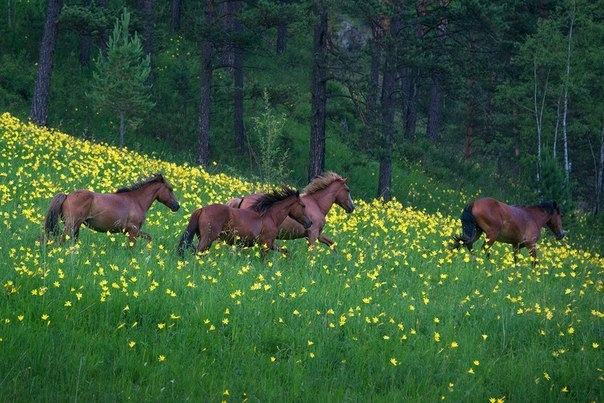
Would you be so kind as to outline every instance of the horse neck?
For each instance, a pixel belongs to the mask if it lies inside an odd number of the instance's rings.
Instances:
[[[276,202],[267,210],[263,216],[264,219],[269,218],[278,226],[283,222],[288,215],[291,206],[295,201],[294,197],[289,197],[285,199],[277,202]]]
[[[540,226],[538,227],[545,227],[547,223],[550,219],[552,215],[548,213],[545,209],[538,207],[531,207],[527,210],[534,212],[532,215],[533,220]]]
[[[322,213],[325,215],[329,212],[335,201],[338,190],[334,184],[337,182],[333,182],[333,183],[323,189],[311,194],[303,195],[306,197],[311,197],[316,203],[319,207]]]
[[[155,184],[149,184],[138,189],[123,194],[128,195],[139,204],[144,211],[147,211],[155,200],[156,200],[159,187]]]

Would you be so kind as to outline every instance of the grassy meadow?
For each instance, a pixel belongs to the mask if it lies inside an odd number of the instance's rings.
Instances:
[[[179,258],[175,247],[193,209],[261,189],[261,185],[218,174],[214,176],[197,167],[175,165],[126,150],[122,152],[106,145],[82,142],[64,134],[41,129],[4,114],[0,116],[0,218],[3,226],[0,248],[0,401],[263,401],[444,401],[485,402],[518,401],[604,401],[604,258],[544,235],[538,246],[540,265],[533,269],[524,249],[520,263],[514,265],[510,246],[495,244],[489,261],[482,253],[472,262],[466,250],[448,251],[446,245],[460,227],[458,217],[426,212],[400,203],[356,200],[356,210],[349,215],[336,205],[329,214],[326,233],[337,242],[335,252],[322,245],[308,251],[304,240],[287,241],[288,255],[273,253],[263,262],[259,248],[241,249],[218,243],[206,254]],[[161,171],[172,184],[182,207],[176,214],[157,202],[151,207],[144,228],[154,239],[129,248],[126,236],[93,232],[84,228],[76,245],[41,242],[44,215],[53,194],[84,188],[107,193]],[[458,193],[450,199],[464,208]]]

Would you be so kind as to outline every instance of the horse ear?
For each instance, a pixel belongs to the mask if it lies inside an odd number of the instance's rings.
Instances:
[[[347,177],[343,179],[343,183],[346,183],[349,179],[349,177]]]

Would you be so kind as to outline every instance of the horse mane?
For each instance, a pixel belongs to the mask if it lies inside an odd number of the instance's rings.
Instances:
[[[115,193],[122,193],[134,191],[140,189],[148,184],[157,182],[162,183],[167,183],[167,182],[161,173],[157,173],[152,176],[144,180],[129,186],[123,187],[118,189]]]
[[[284,200],[289,197],[294,196],[299,196],[298,190],[293,189],[286,186],[282,186],[281,188],[276,189],[269,193],[262,194],[260,198],[250,207],[255,211],[261,214],[265,213],[274,203]]]
[[[330,185],[337,180],[344,180],[341,176],[336,173],[332,171],[328,171],[314,178],[302,191],[302,195],[309,195],[317,192],[326,188]]]
[[[556,212],[560,213],[558,206],[556,202],[551,200],[549,201],[544,201],[539,204],[535,206],[532,207],[535,207],[540,208],[547,211],[550,215],[554,214],[554,212]]]

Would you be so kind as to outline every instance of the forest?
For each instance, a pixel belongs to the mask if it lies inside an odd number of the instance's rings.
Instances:
[[[479,0],[345,0],[223,0],[119,1],[105,0],[6,0],[0,7],[0,111],[83,138],[137,150],[171,161],[199,165],[211,172],[222,172],[267,182],[283,181],[302,186],[321,171],[332,170],[350,177],[357,197],[406,200],[405,177],[419,173],[454,188],[496,197],[510,203],[527,204],[546,199],[557,199],[566,211],[584,211],[593,221],[601,221],[604,168],[604,48],[604,0],[513,0],[502,2]],[[468,200],[461,200],[451,211],[459,211]]]

